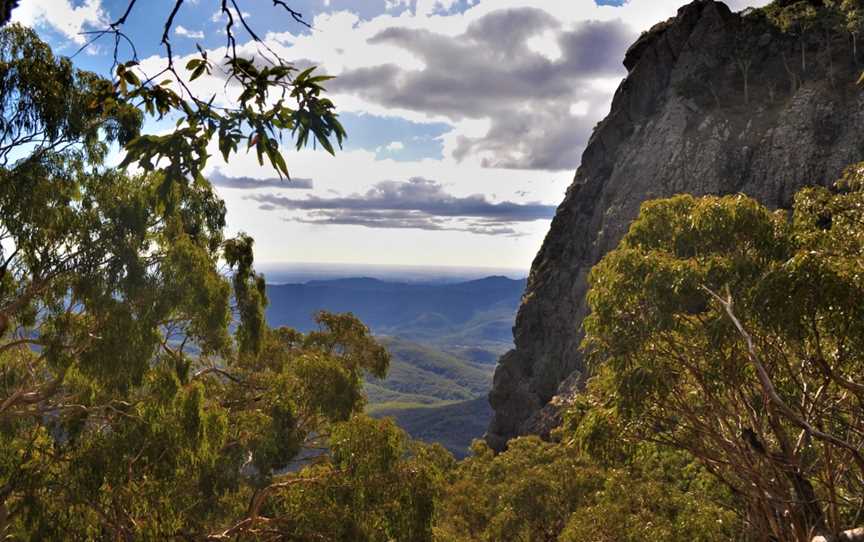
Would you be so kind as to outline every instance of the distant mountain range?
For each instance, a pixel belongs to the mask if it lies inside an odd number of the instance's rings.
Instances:
[[[268,299],[267,318],[271,326],[288,326],[306,332],[314,328],[313,314],[318,311],[351,312],[363,320],[387,347],[393,358],[388,376],[384,381],[369,380],[366,387],[370,405],[368,411],[374,416],[393,416],[402,427],[416,438],[440,442],[458,456],[465,456],[472,439],[481,437],[492,415],[486,399],[497,358],[512,346],[512,326],[526,283],[525,279],[512,279],[502,276],[492,276],[481,279],[455,283],[414,283],[387,281],[371,278],[351,278],[311,281],[301,284],[271,284],[267,286]]]
[[[267,320],[274,326],[286,325],[304,331],[310,330],[314,325],[312,317],[316,311],[324,309],[333,312],[352,312],[367,324],[377,335],[391,335],[453,349],[480,349],[474,355],[488,358],[488,351],[498,352],[508,349],[512,343],[513,318],[526,284],[526,279],[514,280],[499,275],[482,279],[452,284],[414,284],[384,281],[370,278],[357,278],[307,282],[302,284],[268,285],[267,292],[270,304],[267,310]]]
[[[471,281],[495,275],[517,279],[527,276],[527,269],[451,266],[440,266],[436,267],[407,265],[308,263],[274,262],[256,262],[256,270],[264,273],[268,284],[297,284],[315,280],[324,281],[360,277],[370,277],[389,282],[422,284],[448,284]]]

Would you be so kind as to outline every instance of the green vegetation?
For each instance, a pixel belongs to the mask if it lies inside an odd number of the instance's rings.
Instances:
[[[747,114],[753,101],[765,106],[783,103],[782,94],[776,91],[788,81],[788,97],[793,96],[806,83],[828,82],[838,99],[856,91],[855,83],[864,83],[858,46],[858,39],[864,23],[864,4],[859,0],[777,0],[759,9],[748,8],[741,15],[728,19],[728,42],[710,51],[695,49],[695,67],[672,82],[674,90],[700,108],[723,108],[727,111],[738,109],[740,113]]]
[[[496,457],[482,444],[474,444],[472,456],[448,473],[444,496],[439,503],[436,533],[441,540],[619,541],[624,540],[733,540],[762,541],[858,540],[864,494],[864,364],[864,285],[864,163],[850,167],[834,188],[808,188],[797,193],[793,212],[771,211],[745,196],[705,197],[680,196],[646,203],[617,249],[609,253],[591,272],[585,347],[593,374],[586,391],[577,396],[554,445],[529,438],[512,441],[508,451]]]
[[[253,269],[252,240],[245,236],[224,239],[225,208],[202,175],[209,139],[216,138],[224,154],[234,153],[242,136],[285,175],[284,162],[273,143],[279,129],[293,130],[299,139],[342,137],[330,103],[319,97],[321,79],[284,69],[255,69],[234,58],[229,66],[242,86],[238,109],[214,110],[192,98],[185,100],[166,85],[140,81],[128,63],[119,65],[116,83],[73,68],[67,59],[59,59],[29,30],[14,26],[0,29],[0,109],[3,113],[0,152],[0,538],[7,540],[183,540],[258,539],[429,540],[436,476],[450,459],[442,449],[412,443],[392,423],[364,417],[363,375],[385,376],[390,356],[352,315],[318,314],[318,328],[305,334],[286,328],[272,329],[264,323],[264,281]],[[140,133],[144,114],[180,116],[176,131],[157,138]],[[139,166],[138,176],[102,164],[110,143],[126,149],[125,163]],[[297,110],[267,98],[274,88],[297,98]],[[193,75],[207,67],[205,60],[187,66]],[[328,451],[311,460],[308,452],[324,447]],[[224,263],[231,271],[229,278],[219,271]]]
[[[491,417],[491,411],[486,397],[491,385],[493,366],[471,363],[428,346],[421,345],[397,338],[387,337],[380,340],[392,356],[389,373],[384,380],[367,379],[366,390],[369,400],[368,413],[376,417],[393,417],[412,437],[429,442],[438,442],[458,457],[465,457],[472,441],[484,434]]]
[[[852,62],[856,67],[859,61],[858,56],[857,40],[862,24],[862,5],[860,0],[776,0],[759,11],[767,16],[767,19],[785,34],[797,39],[800,52],[800,71],[797,75],[789,68],[789,72],[793,79],[793,89],[801,80],[813,75],[812,62],[808,62],[808,50],[816,49],[823,72],[827,75],[833,86],[836,68],[834,58],[836,50],[835,42],[850,40],[852,45]]]
[[[528,542],[565,541],[629,542],[656,540],[726,541],[736,539],[739,523],[733,512],[723,508],[731,503],[727,492],[683,455],[646,445],[635,451],[631,461],[613,466],[602,466],[578,450],[575,446],[545,443],[533,436],[512,441],[507,451],[497,456],[484,444],[478,442],[472,448],[472,455],[450,473],[444,495],[437,511],[436,539],[444,541],[483,541],[520,540]]]
[[[744,196],[695,198],[687,196],[647,203],[618,249],[609,254],[592,272],[586,343],[596,376],[590,388],[591,406],[577,423],[577,436],[587,448],[603,453],[611,433],[615,440],[654,441],[688,452],[736,494],[749,529],[785,540],[806,540],[814,533],[833,535],[856,525],[864,492],[864,386],[861,382],[864,314],[861,255],[864,250],[864,163],[850,168],[833,189],[811,188],[797,193],[793,215],[770,211]]]
[[[373,404],[366,411],[374,417],[392,417],[398,425],[414,438],[427,442],[440,444],[459,459],[468,455],[471,443],[485,433],[492,415],[487,396],[484,394],[474,399],[456,402],[447,401],[430,404],[391,403]]]
[[[132,64],[120,64],[115,82],[75,69],[27,30],[13,25],[0,30],[0,537],[4,540],[126,540],[563,541],[762,541],[861,540],[864,489],[864,163],[852,166],[834,187],[799,191],[792,212],[770,210],[745,196],[672,198],[646,203],[622,242],[591,271],[584,345],[592,376],[549,443],[533,437],[514,440],[498,457],[479,441],[459,464],[443,447],[412,441],[392,420],[367,417],[364,386],[379,403],[369,409],[377,416],[392,416],[422,440],[450,434],[444,445],[458,452],[489,410],[481,395],[488,385],[491,368],[394,338],[380,342],[351,314],[318,313],[312,329],[270,328],[264,319],[268,292],[254,265],[252,238],[224,238],[225,208],[201,173],[211,138],[228,157],[243,139],[284,175],[288,170],[275,142],[283,129],[294,133],[300,146],[311,136],[330,152],[343,135],[331,103],[321,96],[323,79],[285,67],[258,68],[232,57],[227,67],[242,86],[236,109],[219,109],[138,77]],[[823,32],[802,19],[817,2],[779,2],[768,11],[789,20],[789,32]],[[461,305],[464,341],[502,314]],[[177,130],[159,137],[141,134],[144,115],[177,115]],[[849,33],[858,22],[860,2],[824,2],[839,9]],[[111,145],[120,145],[137,174],[103,163]],[[187,66],[193,77],[211,66],[203,56]],[[297,102],[293,107],[269,97],[283,90]],[[465,343],[453,348],[468,353],[478,346]]]

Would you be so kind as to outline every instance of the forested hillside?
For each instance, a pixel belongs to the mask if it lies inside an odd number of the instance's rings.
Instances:
[[[503,277],[489,277],[483,279],[453,284],[413,284],[383,281],[369,278],[361,278],[324,281],[312,281],[302,284],[267,285],[268,302],[267,317],[272,326],[287,325],[300,330],[310,330],[314,325],[312,317],[316,311],[351,312],[359,317],[378,334],[396,336],[410,340],[454,348],[486,348],[497,354],[511,345],[513,316],[518,305],[525,286],[526,280],[514,280]]]
[[[487,396],[490,388],[494,366],[489,364],[477,364],[430,347],[393,338],[385,338],[380,341],[392,356],[388,376],[382,380],[368,378],[365,387],[369,402],[367,412],[376,417],[393,417],[399,426],[413,437],[428,442],[438,442],[459,458],[466,456],[472,440],[482,438],[491,417]]]
[[[465,456],[473,439],[482,438],[492,414],[486,398],[491,386],[495,359],[512,346],[512,325],[525,282],[501,277],[489,277],[484,279],[452,284],[407,283],[389,282],[368,278],[347,279],[267,286],[268,306],[266,312],[268,323],[273,326],[285,325],[302,330],[315,329],[314,314],[320,310],[355,313],[376,334],[392,356],[389,373],[383,381],[368,377],[365,387],[369,402],[368,412],[376,417],[391,416],[413,437],[429,442],[439,442],[459,457]]]

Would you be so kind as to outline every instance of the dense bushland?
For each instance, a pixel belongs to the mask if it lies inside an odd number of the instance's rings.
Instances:
[[[593,374],[552,444],[532,439],[513,440],[508,451],[496,457],[482,444],[453,472],[438,511],[443,540],[773,540],[850,539],[861,524],[864,494],[864,273],[864,164],[852,166],[833,188],[808,188],[797,194],[793,212],[771,211],[745,196],[705,197],[680,196],[646,203],[617,249],[609,253],[592,271],[585,344]]]

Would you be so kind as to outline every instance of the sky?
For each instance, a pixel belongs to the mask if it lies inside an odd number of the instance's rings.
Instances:
[[[282,58],[336,77],[326,85],[349,136],[336,157],[310,148],[297,152],[286,142],[285,154],[292,181],[279,180],[271,169],[259,166],[255,154],[234,156],[225,164],[214,150],[207,172],[227,206],[229,234],[244,231],[254,237],[258,262],[300,262],[512,268],[528,269],[573,176],[594,126],[608,113],[613,93],[627,73],[621,62],[627,48],[643,30],[674,15],[684,0],[287,0],[312,28],[297,23],[281,8],[263,0],[234,0],[250,27]],[[73,55],[77,66],[108,75],[113,58],[113,42],[106,39],[87,45],[87,31],[103,29],[123,13],[129,0],[22,0],[12,19],[36,29],[58,54]],[[192,58],[198,44],[216,58],[224,54],[226,21],[220,11],[221,0],[184,0],[169,38],[176,56]],[[138,0],[124,27],[135,45],[142,69],[156,71],[165,63],[165,52],[158,41],[174,0]],[[224,90],[224,80],[215,75],[195,80],[194,90],[208,96]],[[240,31],[238,45],[241,51],[254,55],[261,47]],[[766,4],[768,0],[731,0],[726,3],[734,10]],[[168,129],[152,121],[146,128],[154,133]],[[132,50],[121,47],[120,55],[129,58]]]

